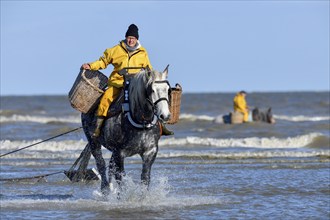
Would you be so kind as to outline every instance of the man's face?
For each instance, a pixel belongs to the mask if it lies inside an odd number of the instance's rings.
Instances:
[[[135,46],[137,42],[137,38],[133,36],[127,36],[126,39],[127,43],[129,47],[134,47]]]

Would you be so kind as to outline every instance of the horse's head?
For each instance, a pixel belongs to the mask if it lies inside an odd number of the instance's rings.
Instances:
[[[271,108],[269,108],[266,113],[267,122],[273,124],[275,123],[275,120],[273,116]]]
[[[155,70],[150,71],[147,73],[149,78],[147,91],[147,95],[154,107],[154,111],[158,118],[163,121],[168,121],[170,118],[170,109],[169,111],[170,100],[171,88],[169,82],[167,81],[168,71],[168,65],[163,72],[159,72]]]
[[[258,108],[254,108],[252,112],[252,115],[253,121],[261,121],[273,124],[274,122],[275,124],[275,120],[272,113],[272,109],[270,108],[265,112],[261,112]]]
[[[168,65],[163,72],[159,72],[155,70],[151,70],[149,69],[143,70],[134,77],[133,77],[131,81],[130,92],[130,102],[131,110],[136,119],[141,118],[144,120],[151,120],[154,114],[162,121],[168,121],[170,118],[170,112],[169,108],[171,87],[167,80],[168,72]]]

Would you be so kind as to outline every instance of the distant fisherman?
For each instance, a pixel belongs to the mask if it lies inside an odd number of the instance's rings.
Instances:
[[[244,117],[243,118],[243,122],[248,122],[249,120],[249,108],[245,99],[247,93],[243,90],[236,94],[236,96],[234,98],[233,103],[234,111],[242,113]]]

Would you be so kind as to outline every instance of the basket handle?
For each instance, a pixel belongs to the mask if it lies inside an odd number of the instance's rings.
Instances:
[[[171,89],[173,90],[182,91],[182,88],[180,84],[178,83],[176,83],[175,87]]]
[[[94,89],[99,92],[103,94],[105,92],[94,85],[86,78],[85,73],[86,70],[84,69],[81,75],[84,80]]]

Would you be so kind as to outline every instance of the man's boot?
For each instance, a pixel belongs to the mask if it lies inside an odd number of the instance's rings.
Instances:
[[[101,132],[101,128],[103,124],[104,119],[106,118],[104,117],[98,116],[97,118],[95,131],[94,132],[92,136],[95,138],[99,137]]]
[[[173,135],[174,135],[174,132],[167,129],[164,123],[162,122],[161,121],[162,131],[162,135],[166,136]]]

